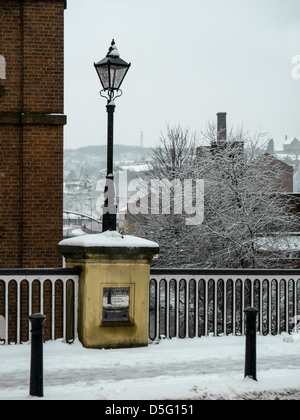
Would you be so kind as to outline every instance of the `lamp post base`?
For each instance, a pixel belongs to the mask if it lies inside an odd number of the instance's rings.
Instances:
[[[114,178],[112,175],[106,176],[106,182],[104,194],[104,204],[102,208],[103,210],[103,225],[102,232],[111,231],[117,231],[117,211],[115,187]]]
[[[115,231],[117,230],[116,215],[117,214],[113,214],[107,213],[103,216],[103,232],[110,231]]]

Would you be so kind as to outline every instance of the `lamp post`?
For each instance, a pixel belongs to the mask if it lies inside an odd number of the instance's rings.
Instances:
[[[115,198],[115,188],[113,170],[113,153],[114,131],[114,120],[115,104],[114,100],[122,95],[120,87],[131,65],[121,59],[114,40],[113,39],[108,52],[105,58],[99,62],[94,64],[96,70],[103,88],[99,94],[107,99],[107,112],[108,116],[107,137],[107,170],[106,183],[104,193],[103,218],[103,232],[116,230],[116,220],[117,208]]]

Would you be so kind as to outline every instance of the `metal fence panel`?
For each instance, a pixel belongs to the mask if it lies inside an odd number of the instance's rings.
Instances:
[[[31,270],[19,269],[17,270],[0,270],[0,341],[6,344],[14,343],[19,344],[23,342],[29,341],[30,337],[29,331],[30,327],[28,318],[31,314],[40,312],[47,316],[47,325],[45,325],[45,340],[54,340],[58,338],[62,338],[67,342],[73,341],[77,336],[78,282],[80,272],[76,269],[41,269]]]
[[[149,336],[151,340],[157,340],[160,336],[182,338],[206,336],[210,334],[217,335],[245,335],[244,310],[250,306],[255,306],[259,311],[257,330],[261,335],[274,334],[279,334],[283,332],[291,333],[295,326],[295,322],[300,313],[300,270],[188,270],[152,269],[150,281],[150,299]]]

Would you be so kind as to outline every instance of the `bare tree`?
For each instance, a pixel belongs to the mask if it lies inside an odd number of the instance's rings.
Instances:
[[[135,234],[156,240],[161,245],[161,253],[156,264],[161,266],[219,268],[275,268],[285,266],[293,267],[298,263],[297,259],[291,257],[291,233],[299,229],[299,217],[294,211],[291,197],[287,195],[284,186],[285,166],[275,158],[266,154],[261,135],[252,138],[242,130],[229,133],[226,140],[218,140],[216,127],[210,124],[202,137],[209,142],[209,146],[197,148],[197,135],[179,126],[172,128],[168,127],[166,135],[162,135],[158,147],[153,150],[153,163],[145,180],[149,184],[153,179],[161,181],[156,191],[162,203],[158,214],[140,214],[129,217]],[[187,226],[184,202],[181,207],[183,211],[179,214],[175,212],[177,189],[187,179],[191,180],[205,179],[205,216],[202,226]],[[171,211],[164,213],[163,196],[164,181],[171,192]],[[147,199],[144,203],[149,209],[152,205],[153,191],[148,191]],[[182,200],[187,199],[182,193]]]
[[[164,178],[173,179],[188,175],[191,165],[193,168],[198,140],[196,133],[191,133],[188,128],[183,128],[179,125],[174,127],[167,126],[167,130],[166,134],[162,133],[160,139],[158,146],[152,150],[152,160],[153,162],[149,172],[151,176],[157,176],[161,179]]]

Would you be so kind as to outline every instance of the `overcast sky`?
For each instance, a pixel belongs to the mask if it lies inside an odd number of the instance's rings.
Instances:
[[[151,146],[157,144],[161,131],[165,130],[166,124],[178,124],[199,132],[205,129],[207,123],[215,121],[217,112],[227,112],[229,127],[243,127],[251,133],[264,132],[274,138],[276,146],[281,148],[286,134],[289,138],[300,137],[300,80],[292,78],[292,58],[300,54],[300,0],[86,0],[69,0],[65,16],[65,112],[68,116],[68,124],[65,130],[65,148],[76,148],[86,145],[106,145],[106,100],[99,97],[100,83],[93,64],[104,58],[113,37],[123,60],[133,63],[122,86],[123,96],[116,100],[115,127],[115,144],[139,145],[142,130],[144,134],[144,146]]]

